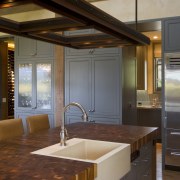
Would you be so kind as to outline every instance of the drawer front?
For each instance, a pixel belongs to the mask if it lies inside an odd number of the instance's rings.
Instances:
[[[165,130],[167,131],[167,148],[172,149],[180,149],[180,129],[169,129]]]
[[[178,129],[180,129],[180,121],[179,116],[180,118],[180,112],[166,112],[167,114],[167,128]]]
[[[175,166],[180,166],[180,149],[166,149],[166,154],[165,163],[166,165]]]

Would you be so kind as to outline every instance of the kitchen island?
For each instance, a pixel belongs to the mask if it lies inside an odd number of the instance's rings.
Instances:
[[[47,131],[42,131],[38,133],[26,135],[3,142],[0,143],[0,180],[11,179],[48,179],[79,179],[81,180],[88,179],[90,180],[96,178],[96,165],[92,163],[83,162],[44,156],[38,155],[30,154],[30,152],[55,144],[59,142],[59,136],[60,128],[54,128]],[[91,123],[75,123],[66,126],[70,138],[82,138],[115,142],[126,143],[131,144],[131,158],[132,164],[141,156],[141,152],[150,150],[143,147],[147,145],[152,147],[152,156],[150,166],[154,168],[155,160],[155,146],[153,145],[153,141],[158,134],[157,128],[143,127],[123,125],[110,125]],[[152,173],[152,177],[155,176],[155,171],[153,168]],[[131,171],[126,178],[127,179],[132,175]]]

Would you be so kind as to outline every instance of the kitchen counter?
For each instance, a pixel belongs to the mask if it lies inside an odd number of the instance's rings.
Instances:
[[[143,105],[141,106],[137,106],[137,109],[153,109],[151,110],[156,109],[154,110],[158,109],[162,109],[162,107],[160,106],[155,106],[147,105]]]
[[[55,144],[59,142],[59,136],[60,128],[55,128],[47,131],[43,131],[35,134],[25,135],[21,137],[15,138],[6,142],[0,142],[0,180],[11,179],[48,179],[76,179],[81,180],[88,179],[90,180],[96,178],[96,167],[93,163],[89,163],[57,158],[30,154],[30,152],[49,146]],[[140,127],[136,126],[118,125],[110,125],[90,123],[74,123],[76,124],[66,125],[70,139],[74,137],[108,141],[126,143],[131,144],[131,157],[133,160],[134,154],[144,145],[156,138],[158,134],[157,128]]]

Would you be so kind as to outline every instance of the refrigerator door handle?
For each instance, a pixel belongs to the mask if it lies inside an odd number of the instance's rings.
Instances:
[[[171,152],[171,155],[178,156],[180,156],[180,152]]]
[[[172,132],[169,134],[174,135],[180,135],[180,132]]]

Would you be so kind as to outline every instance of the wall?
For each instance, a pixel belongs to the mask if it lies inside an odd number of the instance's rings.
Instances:
[[[167,17],[180,16],[180,12],[179,9],[180,5],[180,1],[178,0],[138,0],[138,20],[156,19],[161,18]],[[134,21],[135,21],[135,0],[110,0],[106,1],[102,1],[94,3],[92,4],[94,5],[101,9],[110,14],[118,19],[123,22]]]

